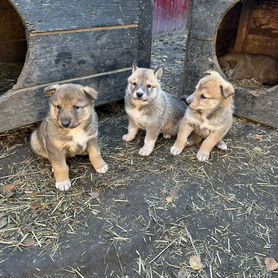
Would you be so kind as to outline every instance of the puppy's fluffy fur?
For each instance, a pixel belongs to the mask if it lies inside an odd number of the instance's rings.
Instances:
[[[49,101],[50,109],[48,114],[41,124],[38,129],[33,132],[31,136],[31,145],[34,152],[50,161],[53,169],[56,181],[56,186],[59,190],[66,191],[72,186],[69,178],[69,169],[66,163],[66,157],[78,154],[84,154],[88,153],[91,162],[96,171],[100,173],[105,173],[108,167],[101,156],[97,138],[98,134],[98,122],[96,113],[93,105],[97,97],[97,93],[93,88],[72,84],[66,84],[62,85],[55,85],[47,87],[45,91],[49,97]]]
[[[227,149],[226,145],[222,140],[222,139],[231,127],[233,120],[233,103],[234,89],[232,85],[221,77],[220,74],[215,71],[209,71],[207,76],[203,77],[197,84],[195,92],[187,98],[188,108],[180,123],[178,134],[175,144],[171,147],[171,153],[174,155],[179,155],[186,145],[191,145],[196,144],[202,140],[203,141],[197,155],[198,161],[206,161],[209,157],[210,153],[215,146],[223,150]]]
[[[169,138],[172,135],[176,135],[178,130],[178,124],[184,113],[186,108],[185,103],[171,95],[161,90],[159,80],[163,74],[163,68],[161,67],[154,70],[143,68],[139,68],[133,65],[133,70],[131,75],[128,79],[128,84],[125,97],[125,109],[128,115],[128,133],[123,136],[123,141],[130,141],[134,139],[139,129],[146,130],[146,134],[143,147],[139,151],[139,155],[146,156],[150,155],[154,148],[158,136],[161,132],[165,138]]]
[[[252,79],[252,78],[256,80],[262,84],[270,85],[274,85],[278,83],[278,62],[274,59],[268,56],[264,55],[247,54],[237,53],[227,53],[218,59],[220,66],[228,78],[232,80]]]

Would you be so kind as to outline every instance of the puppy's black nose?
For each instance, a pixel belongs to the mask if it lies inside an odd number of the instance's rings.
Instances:
[[[191,100],[188,98],[186,98],[185,101],[188,106],[191,104],[192,100]]]
[[[140,91],[136,92],[137,97],[140,98],[143,96],[143,92],[138,92]]]
[[[187,99],[188,97],[188,95],[185,95],[181,97],[180,100],[184,102],[188,105]]]
[[[62,126],[66,128],[68,128],[69,127],[71,122],[69,121],[71,120],[62,120],[61,123]]]

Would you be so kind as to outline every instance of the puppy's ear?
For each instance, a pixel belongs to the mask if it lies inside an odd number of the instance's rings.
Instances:
[[[154,73],[157,79],[160,80],[162,77],[164,72],[164,68],[161,66],[157,68],[154,70]]]
[[[221,96],[222,95],[226,100],[229,97],[234,95],[235,93],[234,87],[230,83],[226,82],[226,84],[220,85]]]
[[[43,93],[49,97],[51,97],[60,86],[57,84],[53,85],[51,85],[45,88],[43,92]]]
[[[138,68],[135,61],[134,61],[132,65],[132,73],[134,73]]]
[[[88,86],[87,86],[83,88],[84,91],[87,96],[94,101],[97,99],[98,94],[96,90]]]

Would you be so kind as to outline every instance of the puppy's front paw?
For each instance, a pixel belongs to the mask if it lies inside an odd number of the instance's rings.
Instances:
[[[179,147],[178,146],[174,144],[171,148],[170,151],[172,155],[176,156],[180,154],[182,152],[183,148]]]
[[[94,169],[99,173],[106,173],[108,169],[108,166],[105,162],[100,168]]]
[[[144,156],[149,156],[151,153],[153,149],[143,146],[139,151],[139,155]]]
[[[130,134],[125,134],[124,136],[123,134],[122,140],[128,142],[133,140],[135,138],[129,135]]]
[[[70,189],[71,187],[71,182],[70,180],[66,180],[61,182],[56,182],[55,186],[57,186],[55,187],[61,191],[66,191]]]
[[[227,150],[227,146],[225,142],[221,140],[222,141],[219,141],[216,145],[217,148],[223,151],[226,151]]]
[[[207,161],[209,158],[209,154],[201,153],[199,150],[197,154],[197,159],[202,162]]]

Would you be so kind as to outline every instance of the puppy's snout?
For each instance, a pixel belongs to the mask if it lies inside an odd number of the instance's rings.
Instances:
[[[138,98],[141,98],[143,96],[143,92],[141,91],[137,91],[136,94]]]
[[[188,96],[185,100],[186,104],[189,105],[193,102],[192,101]]]
[[[68,128],[70,126],[71,122],[69,119],[63,119],[62,121],[61,119],[61,124],[64,128]]]

